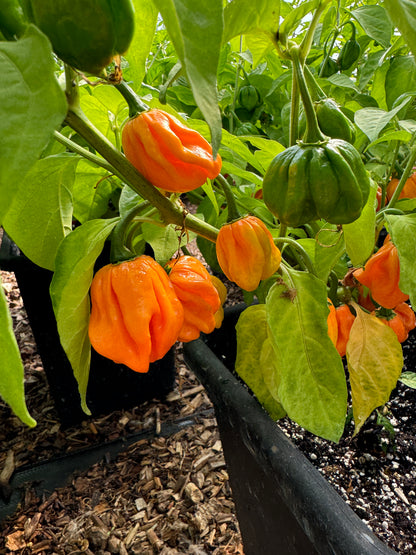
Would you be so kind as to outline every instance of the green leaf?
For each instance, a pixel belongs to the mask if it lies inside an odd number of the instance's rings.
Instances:
[[[222,122],[217,97],[217,69],[220,56],[223,28],[223,12],[221,0],[200,0],[196,3],[192,0],[153,0],[161,14],[176,51],[186,71],[197,105],[200,109],[210,128],[213,151],[214,157],[218,151],[221,141]]]
[[[115,145],[117,141],[115,133],[119,133],[119,129],[114,124],[119,113],[126,109],[126,103],[115,87],[100,85],[93,88],[91,94],[84,88],[80,88],[80,98],[81,108],[89,120],[93,122],[95,127],[110,141]]]
[[[42,267],[50,270],[54,270],[56,253],[61,240],[72,230],[72,188],[75,176],[75,168],[80,158],[73,155],[63,154],[45,158],[38,160],[20,184],[9,208],[3,219],[3,226],[8,234],[30,260]]]
[[[259,401],[275,421],[282,418],[286,413],[278,401],[273,398],[265,382],[264,374],[274,374],[276,371],[274,364],[274,353],[268,338],[268,329],[265,305],[259,304],[247,308],[242,312],[236,325],[237,337],[237,353],[235,366],[235,370],[252,391]],[[267,341],[269,349],[264,346]]]
[[[384,4],[392,20],[399,30],[413,54],[416,57],[416,39],[415,35],[416,23],[416,6],[414,0],[385,0]]]
[[[135,11],[135,29],[133,39],[126,54],[124,55],[129,63],[129,68],[125,71],[128,80],[133,82],[133,87],[137,90],[140,88],[146,71],[146,60],[152,45],[155,31],[158,13],[152,0],[133,0]]]
[[[349,89],[351,89],[357,92],[359,91],[359,90],[356,85],[347,75],[343,74],[334,74],[327,78],[327,81],[338,87]]]
[[[371,184],[369,196],[360,216],[357,220],[349,224],[343,225],[343,229],[345,237],[346,252],[351,260],[353,266],[358,266],[363,265],[366,260],[370,257],[374,250],[375,238],[374,230],[375,228],[377,199],[376,201],[377,187],[377,183],[371,180]]]
[[[279,0],[256,0],[256,2],[249,0],[233,0],[224,7],[224,32],[223,41],[227,42],[236,36],[252,33],[257,37],[259,31],[265,33],[270,37],[268,42],[272,46],[271,37],[276,32],[279,26],[280,4]]]
[[[354,119],[357,126],[366,134],[370,141],[374,141],[378,138],[379,134],[384,128],[402,108],[411,102],[411,96],[403,100],[397,107],[387,112],[379,108],[364,108],[355,112]]]
[[[416,389],[416,373],[414,372],[406,371],[401,374],[399,380],[407,386],[413,389]]]
[[[299,7],[292,8],[289,13],[284,19],[279,28],[279,35],[288,37],[291,33],[295,31],[299,24],[302,19],[307,15],[308,15],[316,9],[320,3],[320,0],[312,0],[300,3]]]
[[[30,26],[19,41],[0,42],[0,73],[3,77],[0,84],[0,134],[2,141],[0,152],[0,221],[17,191],[21,182],[25,175],[38,158],[50,140],[54,131],[62,122],[66,114],[67,106],[64,93],[59,86],[54,73],[55,65],[49,41],[36,27]]]
[[[175,226],[171,224],[163,228],[151,223],[145,223],[142,225],[143,235],[146,242],[150,244],[154,252],[154,256],[157,262],[162,266],[167,263],[180,246],[178,234]],[[188,240],[186,234],[182,239],[181,244],[187,244]],[[192,238],[195,236],[192,233]]]
[[[340,258],[345,252],[345,242],[343,234],[340,234],[336,227],[325,224],[316,236],[314,240],[314,266],[318,277],[325,283],[327,282],[329,274],[335,267]]]
[[[73,189],[73,205],[74,217],[81,223],[92,219],[96,219],[105,215],[109,207],[109,201],[115,191],[119,189],[114,177],[110,177],[107,171],[84,159],[81,159],[78,164]]]
[[[369,144],[365,150],[369,149],[377,144],[384,142],[398,141],[407,142],[411,139],[412,133],[405,130],[401,130],[397,131],[389,131],[382,135],[376,140]]]
[[[416,213],[402,215],[385,215],[391,237],[393,242],[397,249],[400,263],[400,277],[399,286],[402,291],[409,295],[412,306],[416,308],[416,270],[415,266],[416,240]]]
[[[411,56],[397,56],[391,59],[389,67],[386,74],[385,85],[387,106],[390,110],[393,107],[394,103],[400,96],[416,89],[416,66],[414,58]]]
[[[327,304],[327,291],[325,283],[308,273],[291,270],[284,270],[283,279],[273,285],[267,297],[267,318],[276,359],[275,364],[279,370],[280,380],[278,387],[278,396],[289,417],[308,430],[315,434],[335,442],[339,440],[343,432],[347,407],[347,386],[342,361],[328,335],[327,318],[329,311]]]
[[[55,272],[51,283],[50,292],[61,343],[71,364],[77,382],[81,400],[81,406],[86,414],[91,414],[86,404],[86,393],[88,382],[91,353],[91,347],[88,335],[88,326],[90,310],[89,290],[92,280],[95,261],[101,252],[105,241],[117,223],[119,218],[108,220],[92,220],[82,225],[69,234],[61,243],[56,258]]]
[[[351,14],[358,22],[364,30],[366,34],[387,49],[389,46],[392,33],[392,26],[385,9],[379,5],[365,5],[367,6],[362,6],[352,11]]]
[[[25,400],[24,383],[24,370],[18,346],[13,331],[13,326],[6,299],[3,288],[0,281],[0,346],[1,360],[0,383],[0,396],[10,407],[16,415],[22,422],[31,427],[35,426],[36,422],[30,415],[27,408]]]
[[[400,376],[403,366],[403,355],[401,346],[394,331],[373,314],[369,314],[354,304],[357,315],[351,328],[346,354],[350,379],[352,403],[356,435],[374,409],[386,403]]]

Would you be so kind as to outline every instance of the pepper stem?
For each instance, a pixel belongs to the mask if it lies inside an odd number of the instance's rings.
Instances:
[[[149,106],[146,105],[129,85],[123,80],[121,80],[120,83],[114,85],[116,89],[120,92],[126,101],[128,105],[129,109],[129,117],[132,118],[145,111],[149,110]]]
[[[297,80],[297,82],[304,108],[306,119],[306,129],[303,141],[306,144],[313,144],[323,142],[327,139],[326,138],[319,129],[317,118],[310,93],[306,83],[302,65],[299,56],[299,46],[295,46],[291,48],[290,52],[292,60],[293,70],[293,78]]]
[[[227,222],[235,221],[241,218],[241,215],[237,207],[236,201],[235,199],[230,185],[226,179],[221,173],[216,178],[222,188],[225,197],[227,202],[228,212]]]
[[[130,209],[120,220],[114,229],[111,236],[111,246],[110,259],[111,263],[116,263],[131,259],[137,255],[125,245],[125,237],[129,226],[135,217],[151,205],[147,200]]]

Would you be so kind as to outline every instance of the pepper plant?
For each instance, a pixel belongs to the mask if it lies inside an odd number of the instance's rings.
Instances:
[[[159,359],[177,341],[189,341],[220,326],[225,293],[222,275],[241,286],[248,306],[237,323],[237,357],[235,369],[275,420],[286,415],[315,434],[337,442],[344,431],[349,387],[356,434],[374,409],[386,403],[399,378],[411,385],[415,375],[403,374],[402,342],[415,325],[416,259],[416,200],[410,185],[416,158],[416,119],[415,8],[404,0],[386,0],[383,6],[375,2],[312,0],[287,3],[276,0],[191,0],[164,2],[160,0],[84,1],[0,0],[1,137],[0,154],[0,223],[29,260],[54,272],[50,291],[60,337],[78,382],[82,408],[89,414],[86,398],[91,348],[142,373],[147,371],[149,362]],[[0,396],[27,425],[35,425],[25,406],[23,369],[3,293],[0,299]],[[214,276],[188,253],[187,244],[194,239]],[[106,243],[112,242],[109,265],[95,273],[95,264]],[[196,206],[196,214],[186,210],[187,202]]]

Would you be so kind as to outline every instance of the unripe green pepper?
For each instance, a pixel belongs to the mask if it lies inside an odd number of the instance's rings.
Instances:
[[[329,137],[334,138],[341,139],[350,143],[353,143],[355,139],[355,129],[354,125],[344,114],[333,99],[328,98],[326,99],[315,103],[315,109],[319,126],[322,132]]]
[[[346,41],[341,50],[337,62],[341,70],[347,70],[359,59],[361,49],[359,44],[356,39],[356,32],[355,25],[350,21],[346,22],[352,26],[352,34],[351,38]]]
[[[23,10],[18,0],[0,0],[0,31],[8,41],[19,36],[23,33],[27,23],[25,19]]]
[[[337,224],[351,223],[359,217],[368,197],[370,186],[369,178],[358,151],[346,141],[325,137],[319,129],[317,118],[305,80],[298,52],[298,47],[293,47],[290,51],[292,58],[294,73],[302,97],[306,118],[306,130],[304,139],[277,155],[269,166],[263,181],[263,198],[266,205],[283,225],[296,227],[317,219],[324,219],[330,223]]]
[[[319,76],[322,77],[326,78],[338,72],[338,66],[337,62],[333,59],[329,57],[326,61],[325,66],[323,66],[324,62],[321,63],[319,67]]]
[[[126,51],[132,39],[134,31],[134,8],[132,0],[30,0],[34,23],[48,36],[55,52],[62,60],[76,69],[97,75],[110,63],[113,57]]]
[[[252,85],[245,85],[240,88],[238,98],[239,102],[242,107],[249,111],[253,110],[253,109],[261,104],[261,98],[258,90]]]

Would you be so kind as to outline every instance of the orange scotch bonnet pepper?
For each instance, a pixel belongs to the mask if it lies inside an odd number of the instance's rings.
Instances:
[[[184,313],[183,323],[179,332],[178,341],[188,342],[199,337],[201,331],[204,333],[211,333],[216,326],[216,322],[215,315],[221,306],[221,301],[217,290],[213,283],[210,275],[202,263],[194,257],[186,255],[180,257],[176,260],[169,261],[168,265],[171,269],[169,275],[169,279],[177,296],[182,304]]]
[[[94,276],[91,287],[91,312],[89,324],[89,336],[92,345],[97,352],[115,362],[124,364],[135,371],[145,373],[149,368],[149,363],[161,359],[176,341],[184,319],[183,308],[164,269],[152,258],[143,254],[137,258],[117,264],[109,264],[100,269]]]
[[[281,262],[281,252],[274,244],[272,235],[263,222],[256,217],[250,215],[236,221],[223,225],[219,231],[216,243],[216,252],[219,264],[226,277],[246,291],[252,291],[256,289],[261,281],[270,277],[277,271]]]
[[[122,145],[126,157],[147,180],[157,187],[169,192],[185,192],[193,190],[203,185],[208,178],[213,179],[220,173],[222,162],[219,154],[213,159],[211,146],[201,134],[183,124],[175,117],[162,110],[152,109],[141,113],[127,122],[122,131]]]
[[[338,336],[336,344],[336,348],[341,357],[346,356],[346,349],[350,334],[351,328],[355,320],[355,316],[346,304],[342,304],[336,308],[336,316],[338,328]]]
[[[397,249],[388,236],[383,245],[375,254],[373,254],[366,263],[364,268],[356,269],[353,274],[357,281],[369,288],[373,300],[384,308],[394,308],[402,302],[408,300],[409,296],[401,291],[399,287],[400,273],[400,267]]]

